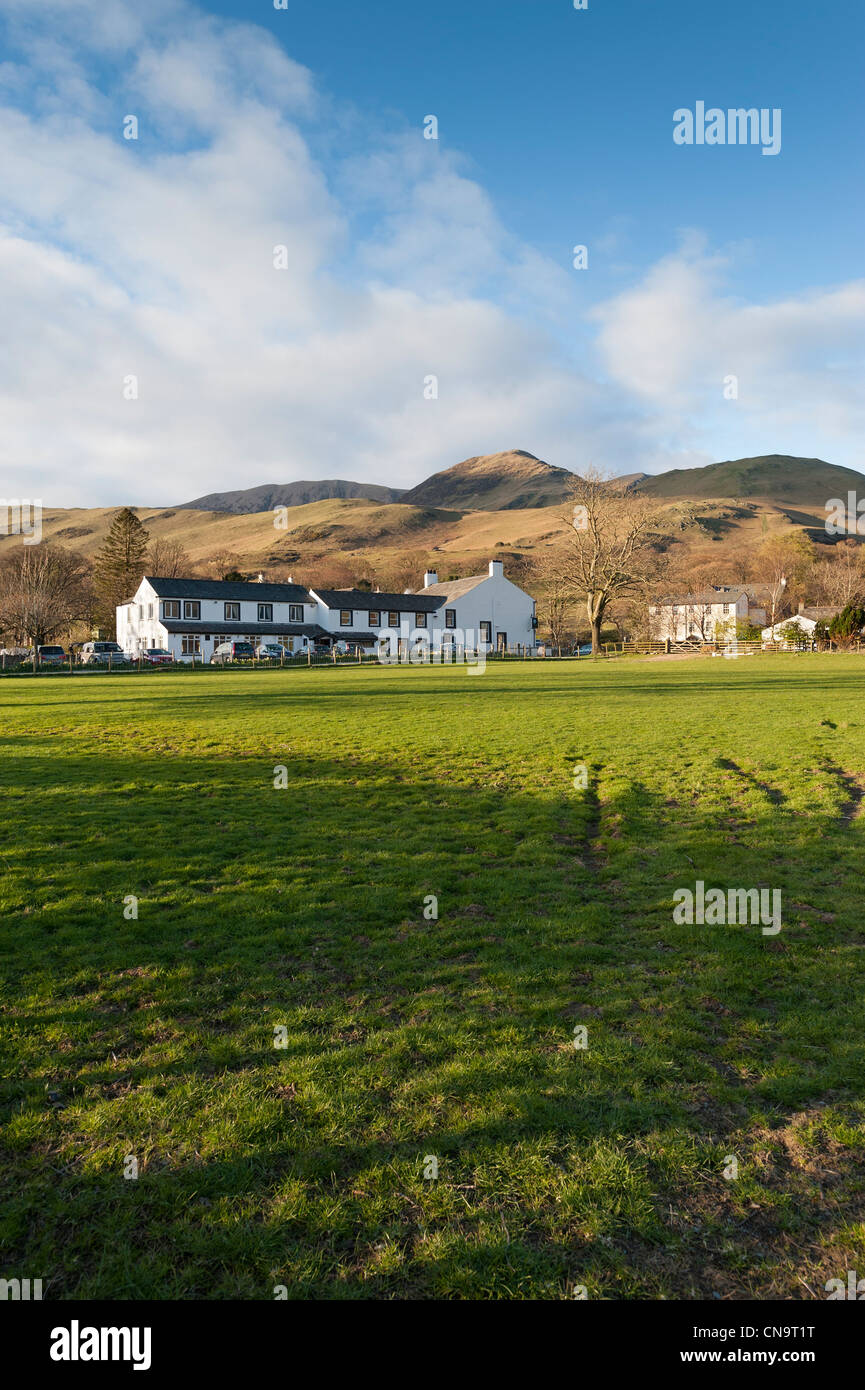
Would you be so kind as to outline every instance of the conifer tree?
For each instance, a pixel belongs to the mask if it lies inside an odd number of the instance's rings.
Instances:
[[[94,573],[95,582],[100,601],[100,626],[111,632],[115,631],[116,608],[135,593],[143,576],[148,552],[149,534],[135,513],[129,508],[122,508],[114,516],[107,536],[96,558]]]

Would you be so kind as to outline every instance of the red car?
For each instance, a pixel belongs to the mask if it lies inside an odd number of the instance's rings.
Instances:
[[[141,654],[141,659],[148,664],[157,666],[173,664],[175,659],[173,655],[165,649],[154,648],[148,649]]]

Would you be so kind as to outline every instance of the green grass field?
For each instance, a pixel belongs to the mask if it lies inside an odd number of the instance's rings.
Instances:
[[[491,665],[483,677],[458,669],[355,669],[5,679],[0,685],[0,899],[3,1023],[1,1275],[44,1279],[46,1298],[271,1299],[278,1284],[293,1298],[573,1298],[584,1286],[590,1299],[825,1298],[825,1280],[865,1266],[863,859],[865,763],[865,657],[779,656],[754,659]],[[755,926],[675,926],[672,894],[701,878],[708,886],[781,889],[784,927],[772,937]],[[588,765],[587,789],[572,785],[579,761]],[[438,897],[438,921],[424,917],[427,896]],[[278,764],[287,766],[287,788],[273,786]]]

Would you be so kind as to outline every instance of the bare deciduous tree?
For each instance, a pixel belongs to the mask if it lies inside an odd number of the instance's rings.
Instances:
[[[842,609],[849,605],[859,603],[865,595],[865,547],[852,541],[844,541],[835,545],[827,559],[816,562],[813,572],[813,580],[818,600],[826,605]]]
[[[44,543],[37,546],[25,546],[0,561],[0,628],[15,640],[39,646],[67,631],[75,621],[89,614],[92,602],[89,584],[90,565],[76,552]]]
[[[148,557],[149,570],[155,576],[165,578],[175,578],[189,576],[192,568],[190,559],[182,544],[178,541],[170,538],[157,538],[150,543]]]
[[[569,524],[569,538],[564,554],[563,575],[574,597],[585,602],[594,653],[599,652],[601,628],[609,603],[637,593],[644,592],[663,566],[663,557],[658,543],[663,527],[660,510],[657,503],[636,493],[623,493],[610,486],[612,479],[593,468],[574,481],[571,497],[572,513],[566,519]]]
[[[241,556],[235,552],[225,549],[217,549],[211,556],[204,566],[206,577],[221,580],[229,573],[241,572]]]
[[[536,605],[539,628],[549,634],[552,645],[560,648],[566,639],[568,620],[574,604],[574,596],[572,586],[567,576],[567,554],[560,549],[551,549],[533,558],[529,579],[537,593]]]
[[[752,563],[751,576],[762,584],[766,591],[769,602],[771,627],[786,614],[791,596],[793,582],[801,581],[813,565],[814,550],[812,542],[802,533],[787,533],[769,537],[760,548]]]

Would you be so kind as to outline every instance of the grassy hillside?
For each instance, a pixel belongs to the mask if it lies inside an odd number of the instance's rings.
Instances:
[[[369,501],[332,499],[290,509],[288,529],[275,529],[273,512],[250,514],[199,512],[187,509],[135,509],[152,537],[180,540],[194,564],[206,564],[214,555],[228,552],[237,556],[242,569],[252,570],[292,564],[302,577],[303,567],[329,559],[343,560],[354,567],[397,560],[407,554],[418,555],[420,585],[425,560],[439,560],[445,573],[449,565],[484,567],[496,548],[528,549],[565,526],[556,510],[531,509],[501,513],[461,512],[402,504],[377,504]],[[103,542],[116,508],[100,509],[47,509],[43,517],[43,536],[93,557]],[[16,537],[0,537],[0,553],[20,543]]]
[[[381,502],[393,502],[399,500],[404,490],[378,485],[342,480],[295,481],[287,484],[266,484],[245,489],[212,493],[181,505],[185,508],[203,511],[216,511],[236,513],[258,513],[280,506],[293,507],[333,498],[360,498]]]
[[[670,471],[647,479],[639,484],[639,493],[665,499],[717,499],[758,498],[772,501],[775,505],[814,510],[823,518],[828,500],[837,497],[846,498],[847,491],[853,489],[860,497],[865,496],[865,476],[852,470],[835,466],[818,459],[808,459],[776,455],[715,463],[702,468]]]
[[[6,1069],[0,1090],[4,1277],[40,1275],[49,1299],[270,1299],[280,1283],[292,1298],[571,1298],[583,1286],[591,1299],[822,1299],[826,1280],[865,1267],[865,1131],[862,1098],[865,980],[859,887],[863,828],[865,658],[817,656],[655,664],[493,665],[473,680],[461,669],[361,669],[5,679],[0,913],[8,922],[3,970]],[[673,924],[673,892],[700,879],[723,888],[766,884],[783,892],[782,931]],[[588,764],[588,789],[573,787],[575,762]],[[288,789],[274,790],[274,765],[288,766]],[[438,920],[423,916],[428,894],[438,898]],[[778,740],[778,710],[796,737]],[[723,1176],[733,1154],[739,1178]]]
[[[189,507],[136,509],[152,537],[180,540],[195,566],[206,566],[218,555],[229,555],[243,571],[284,571],[287,565],[300,581],[335,563],[345,575],[372,577],[407,566],[419,586],[423,569],[431,565],[443,574],[481,572],[493,555],[532,557],[567,534],[568,474],[519,452],[466,461],[391,503],[359,498],[329,498],[289,508],[287,529],[275,529],[272,509],[254,513],[201,511]],[[819,461],[772,456],[764,459],[740,460],[666,474],[635,482],[639,491],[661,503],[680,559],[723,568],[728,551],[754,548],[772,532],[802,529],[824,543],[825,502],[852,489],[865,496],[865,476]],[[44,536],[93,556],[103,541],[116,508],[46,510],[43,520]],[[0,536],[0,551],[19,544],[18,538]]]

